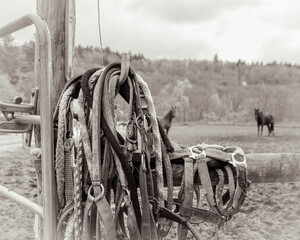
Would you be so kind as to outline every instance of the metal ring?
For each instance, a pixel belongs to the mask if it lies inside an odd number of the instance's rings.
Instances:
[[[105,190],[103,185],[101,183],[100,185],[101,191],[100,195],[96,196],[98,197],[93,197],[91,194],[91,189],[95,186],[91,185],[89,188],[88,193],[88,198],[94,202],[96,202],[101,199],[104,195]]]
[[[245,156],[241,156],[243,157],[243,161],[241,162],[237,160],[236,161],[235,155],[237,155],[237,153],[235,152],[233,153],[232,154],[232,155],[230,163],[236,167],[237,165],[241,165],[245,167],[246,169],[247,167],[247,165]]]
[[[136,119],[136,124],[138,129],[140,129],[144,128],[144,124],[143,123],[143,127],[138,123],[140,122],[144,122],[144,118],[143,120],[141,115],[139,115]],[[142,119],[141,121],[139,120]]]

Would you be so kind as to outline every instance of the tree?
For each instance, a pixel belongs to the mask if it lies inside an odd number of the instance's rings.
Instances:
[[[0,68],[1,68],[3,73],[7,73],[9,77],[9,81],[14,84],[18,81],[18,77],[16,73],[20,64],[19,50],[17,46],[14,45],[14,38],[10,35],[8,35],[2,39],[2,42],[0,48],[0,57],[1,55]]]

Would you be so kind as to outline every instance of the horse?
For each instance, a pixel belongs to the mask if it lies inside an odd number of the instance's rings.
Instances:
[[[158,118],[161,125],[164,130],[165,128],[167,135],[172,124],[172,119],[175,118],[176,114],[176,106],[172,106],[170,110],[162,117],[160,117]]]
[[[267,125],[269,132],[268,131],[268,136],[270,136],[272,134],[274,137],[274,117],[272,115],[268,114],[269,115],[264,115],[264,113],[257,108],[254,109],[254,114],[257,122],[258,130],[258,135],[259,137],[260,129],[261,127],[261,137],[263,134],[263,126],[266,125]]]

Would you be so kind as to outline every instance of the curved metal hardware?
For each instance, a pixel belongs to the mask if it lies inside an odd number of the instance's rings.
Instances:
[[[51,48],[51,42],[49,30],[46,22],[34,13],[30,13],[21,18],[14,21],[0,28],[0,38],[34,24],[37,32],[36,37],[36,45],[38,49],[39,55],[38,59],[34,59],[38,67],[34,70],[41,73],[39,81],[40,81],[40,98],[41,130],[41,147],[43,152],[42,157],[42,171],[43,205],[43,239],[45,240],[56,239],[56,226],[57,216],[55,203],[56,201],[55,191],[54,164],[54,156],[53,125],[52,121],[53,115],[52,111],[51,92],[52,69]]]

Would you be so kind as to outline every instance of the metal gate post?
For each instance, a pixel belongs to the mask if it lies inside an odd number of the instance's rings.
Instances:
[[[40,103],[41,129],[42,169],[42,183],[43,205],[43,240],[56,240],[56,223],[57,219],[56,204],[56,194],[54,172],[54,153],[53,118],[51,96],[52,65],[50,35],[47,24],[35,13],[31,13],[6,25],[0,29],[0,38],[31,25],[35,25],[37,32],[35,41],[39,43],[38,47],[39,57],[34,61],[39,61],[38,68],[34,70],[40,72],[40,79],[36,79],[40,82]]]

